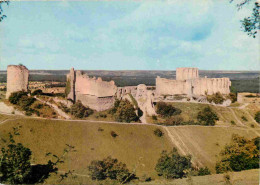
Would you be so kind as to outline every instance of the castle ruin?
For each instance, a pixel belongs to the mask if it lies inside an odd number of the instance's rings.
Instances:
[[[89,106],[92,109],[99,111],[105,110],[110,108],[113,106],[115,99],[115,95],[117,91],[117,87],[113,81],[108,82],[104,81],[99,77],[100,78],[94,78],[96,77],[91,78],[86,74],[84,74],[80,71],[76,71],[72,68],[67,76],[67,83],[68,83],[70,87],[69,88],[70,90],[67,97],[75,102],[79,100],[85,105]]]
[[[199,75],[198,68],[177,68],[176,73],[176,79],[172,79],[160,78],[159,75],[156,79],[156,95],[160,96],[161,95],[183,95],[194,96],[211,95],[218,92],[225,95],[230,93],[230,90],[231,82],[229,78],[206,78],[208,77],[200,78]]]
[[[23,91],[27,92],[28,90],[28,85],[29,71],[25,66],[21,65],[9,65],[7,68],[7,87],[6,98],[8,99],[11,94],[11,93],[19,91]]]

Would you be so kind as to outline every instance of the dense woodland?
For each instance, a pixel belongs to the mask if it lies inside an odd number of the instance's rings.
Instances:
[[[92,77],[97,76],[103,77],[101,78],[107,81],[114,80],[117,86],[121,87],[124,86],[135,86],[139,84],[144,84],[154,86],[155,84],[155,78],[158,76],[165,78],[170,78],[175,79],[175,71],[110,71],[95,70],[91,71],[83,71]],[[259,72],[257,71],[207,71],[202,70],[199,75],[202,77],[207,76],[208,78],[212,78],[229,77],[232,82],[232,89],[238,92],[259,92],[260,87],[259,78]],[[66,75],[70,72],[67,70],[31,70],[29,78],[30,81],[53,81],[66,82]],[[0,71],[0,82],[6,82],[6,71]]]

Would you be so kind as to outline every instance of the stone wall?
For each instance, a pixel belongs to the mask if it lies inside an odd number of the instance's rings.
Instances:
[[[199,78],[199,75],[198,68],[177,68],[176,71],[176,80],[187,80]]]
[[[114,103],[115,97],[117,91],[117,87],[113,81],[108,82],[104,81],[100,78],[91,78],[86,74],[84,74],[80,71],[76,71],[72,68],[67,76],[67,80],[69,83],[70,87],[70,91],[67,97],[68,99],[72,99],[75,102],[79,100],[84,104],[82,105],[88,106],[93,109],[98,111],[102,111],[108,109],[112,107]]]
[[[130,94],[134,95],[132,96],[135,97],[137,92],[137,86],[127,86],[125,87],[118,87],[117,90],[116,96],[119,100],[120,99],[125,95]]]
[[[159,95],[164,95],[181,94],[186,94],[191,93],[191,81],[183,81],[171,79],[169,79],[157,77],[156,80],[156,94]]]
[[[9,65],[7,68],[7,87],[6,98],[8,99],[11,94],[11,93],[19,91],[28,91],[28,85],[29,71],[25,66],[21,65]]]
[[[79,71],[77,71],[76,74],[75,88],[75,92],[78,94],[82,94],[94,96],[99,97],[104,97],[113,96],[115,95],[117,90],[117,86],[115,85],[114,81],[107,82],[102,80],[99,76],[99,78],[91,78],[85,74],[83,74]]]
[[[197,68],[178,68],[176,74],[176,76],[177,80],[173,79],[169,79],[157,77],[156,80],[156,94],[160,96],[161,95],[168,95],[185,94],[189,96],[194,95],[207,95],[205,94],[211,95],[215,93],[219,92],[222,94],[229,94],[230,92],[231,81],[227,78],[199,78],[198,76],[198,72]]]

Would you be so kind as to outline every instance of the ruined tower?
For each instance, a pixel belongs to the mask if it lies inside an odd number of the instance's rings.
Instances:
[[[7,87],[6,98],[8,99],[11,94],[11,93],[19,91],[28,91],[28,85],[29,71],[25,66],[21,65],[9,65],[7,68]]]
[[[177,68],[176,71],[176,80],[187,80],[199,78],[198,68]]]

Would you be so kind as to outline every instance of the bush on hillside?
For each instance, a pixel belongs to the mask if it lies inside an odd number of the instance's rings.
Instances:
[[[20,135],[19,130],[20,127],[13,128],[13,134],[9,133],[9,140],[2,139],[5,143],[1,149],[0,158],[0,184],[35,184],[44,183],[46,179],[48,179],[52,173],[57,173],[58,169],[57,165],[58,165],[64,162],[64,157],[66,153],[70,152],[70,148],[68,149],[64,149],[64,153],[61,157],[48,153],[48,156],[53,156],[56,160],[54,161],[49,159],[47,164],[32,164],[30,162],[32,154],[31,150],[20,143],[16,143],[13,137]],[[68,175],[70,173],[64,172]],[[61,180],[65,178],[63,176]],[[66,145],[70,147],[72,146]]]
[[[198,113],[197,118],[197,119],[201,125],[210,126],[214,126],[216,121],[219,120],[219,119],[216,113],[208,106]]]
[[[156,137],[161,137],[165,134],[158,128],[154,130],[154,135],[158,136]]]
[[[109,111],[110,114],[115,114],[119,106],[120,102],[120,100],[116,99],[114,103],[114,105]]]
[[[204,168],[199,168],[198,172],[198,176],[210,175],[211,174],[210,170],[206,167]]]
[[[93,114],[93,110],[88,107],[86,107],[79,101],[76,102],[76,103],[72,105],[70,109],[70,113],[77,118],[82,118],[87,117],[92,114]]]
[[[174,149],[169,153],[168,153],[165,151],[162,152],[160,157],[156,165],[155,169],[160,177],[161,176],[162,176],[167,179],[171,179],[182,178],[186,176],[185,170],[186,171],[190,169],[191,169],[192,164],[191,163],[191,157],[189,156],[182,156],[178,153],[176,148],[172,148]]]
[[[42,95],[43,93],[44,92],[40,89],[38,89],[32,92],[34,93],[30,94],[33,96],[38,95]]]
[[[19,101],[22,96],[27,96],[28,93],[23,91],[20,91],[16,92],[10,94],[12,95],[10,95],[8,100],[9,100],[10,103],[14,104],[18,104]]]
[[[183,117],[179,115],[175,115],[177,116],[173,116],[169,118],[165,121],[165,125],[168,126],[172,126],[181,125],[183,122]]]
[[[36,99],[32,97],[24,96],[22,96],[19,100],[18,104],[24,111],[25,109],[25,111],[30,109],[30,105],[32,105],[35,101]]]
[[[241,137],[237,135],[233,135],[232,138],[231,143],[225,147],[225,149],[221,151],[220,156],[221,156],[221,160],[216,164],[216,172],[219,173],[223,173],[229,171],[239,171],[244,170],[255,169],[259,168],[259,153],[260,155],[259,146],[260,137],[250,140],[249,140],[243,137]]]
[[[237,94],[235,93],[231,93],[233,92],[229,93],[229,96],[228,97],[232,102],[233,103],[237,101]]]
[[[214,102],[216,104],[222,104],[223,103],[225,99],[220,92],[218,92],[212,95],[208,95],[207,97],[207,101],[211,103]]]
[[[126,166],[127,165],[123,163],[118,161],[117,159],[114,159],[109,156],[109,157],[106,158],[102,160],[95,160],[91,161],[91,163],[88,167],[92,180],[103,180],[107,179],[116,180],[120,182],[121,183],[125,183],[130,181],[136,178],[136,176],[134,173],[130,173]]]
[[[258,123],[260,123],[260,111],[258,111],[255,115],[255,121]]]
[[[156,105],[156,113],[164,117],[168,117],[181,114],[181,110],[177,108],[176,108],[170,104],[168,104],[164,102],[158,102]]]
[[[129,123],[134,121],[138,121],[139,119],[139,118],[136,114],[134,106],[127,100],[121,100],[117,108],[115,107],[113,108],[116,108],[116,112],[114,114],[115,120],[121,122],[127,122]]]

